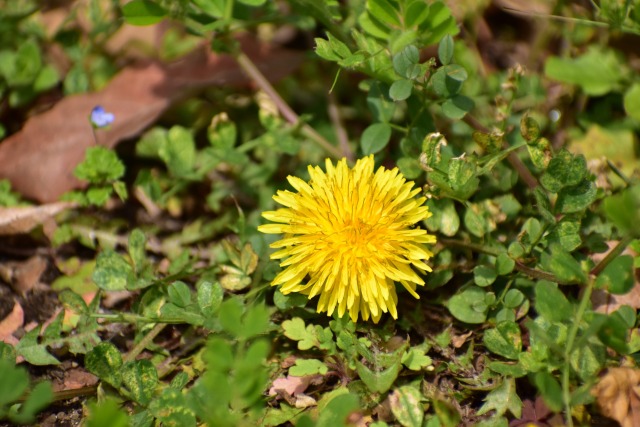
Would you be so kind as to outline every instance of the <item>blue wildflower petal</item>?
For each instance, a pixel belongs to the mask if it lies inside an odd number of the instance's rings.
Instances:
[[[115,119],[115,114],[108,112],[101,106],[97,106],[93,108],[90,116],[90,120],[93,126],[97,128],[102,128],[107,126],[111,124]]]

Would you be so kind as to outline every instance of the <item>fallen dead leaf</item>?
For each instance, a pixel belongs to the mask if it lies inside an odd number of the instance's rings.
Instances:
[[[65,370],[63,378],[54,380],[53,387],[54,392],[65,390],[72,390],[95,385],[98,381],[98,377],[79,367],[77,368],[70,368]]]
[[[466,342],[469,337],[473,334],[473,331],[470,331],[464,334],[458,335],[454,333],[451,334],[451,338],[452,344],[455,348],[459,348],[463,346]]]
[[[42,202],[52,202],[65,192],[83,185],[73,174],[74,167],[83,159],[86,149],[95,144],[93,131],[88,119],[91,110],[98,104],[115,114],[116,119],[109,129],[96,131],[97,143],[107,147],[112,147],[122,140],[135,136],[151,124],[175,101],[187,95],[189,91],[213,85],[246,85],[251,82],[231,56],[212,53],[205,45],[176,62],[169,65],[153,60],[123,69],[101,92],[75,95],[64,98],[48,111],[28,119],[23,129],[7,138],[0,146],[0,179],[9,179],[15,189],[26,197]],[[300,53],[263,44],[245,35],[240,41],[243,52],[250,57],[268,79],[277,80],[289,74],[300,64],[302,57]]]
[[[312,375],[300,377],[288,375],[286,378],[279,378],[273,381],[272,386],[269,391],[269,396],[274,396],[279,393],[285,392],[292,396],[303,393],[312,382],[316,376]]]
[[[0,321],[0,342],[8,342],[7,339],[11,337],[15,340],[12,334],[19,328],[23,325],[24,321],[24,313],[22,308],[20,304],[16,301],[14,304],[13,309],[5,318]]]
[[[24,261],[6,263],[5,266],[9,267],[11,272],[10,285],[14,291],[21,295],[24,295],[38,284],[42,275],[47,267],[47,262],[45,258],[38,255],[35,255]]]
[[[624,305],[627,305],[635,309],[640,309],[640,282],[638,279],[638,274],[635,275],[636,279],[633,288],[625,294],[621,295],[612,294],[604,290],[597,289],[592,292],[591,301],[596,312],[605,314],[609,314],[614,312]],[[596,264],[604,259],[609,251],[595,255],[591,257]],[[634,257],[638,255],[628,247],[622,254],[629,255]],[[613,241],[608,243],[610,250],[618,243]]]
[[[592,390],[592,393],[596,398],[603,415],[618,421],[622,427],[629,427],[640,426],[640,370],[623,367],[621,368],[612,368],[608,369],[605,375],[601,377],[599,381]]]
[[[76,204],[69,202],[59,202],[37,206],[0,208],[0,235],[9,235],[27,233],[37,226],[42,224],[55,215],[67,209],[74,207]],[[0,145],[0,152],[4,146]]]

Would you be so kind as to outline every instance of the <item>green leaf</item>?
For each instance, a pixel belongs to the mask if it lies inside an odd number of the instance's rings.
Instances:
[[[543,252],[541,258],[541,263],[544,269],[549,271],[555,275],[561,282],[572,283],[585,283],[587,279],[585,272],[582,269],[580,263],[569,253],[565,251],[559,246],[554,246],[551,250],[551,252]]]
[[[515,267],[515,262],[508,254],[503,252],[504,253],[500,253],[496,259],[496,263],[495,267],[497,275],[506,275],[511,273]]]
[[[562,321],[571,319],[573,316],[573,308],[571,304],[556,284],[545,280],[537,281],[534,289],[535,295],[535,301],[534,306],[539,315],[550,321]]]
[[[596,200],[597,194],[597,189],[594,183],[590,181],[584,181],[580,184],[575,186],[563,188],[558,194],[558,198],[556,202],[556,211],[564,214],[577,213],[585,210]]]
[[[10,345],[4,342],[0,342],[0,361],[6,361],[10,362],[14,365],[16,358],[16,352],[13,346]],[[2,396],[1,392],[0,396]]]
[[[361,137],[361,144],[362,150],[365,155],[377,153],[387,146],[391,136],[391,128],[389,124],[385,123],[376,123],[367,127],[364,131]]]
[[[419,51],[415,45],[409,45],[393,57],[393,68],[399,75],[407,79],[413,80],[425,73],[419,63],[420,58]]]
[[[539,123],[527,114],[524,114],[520,122],[520,132],[523,137],[527,142],[527,143],[531,143],[539,139],[541,133]]]
[[[606,290],[611,293],[620,295],[625,294],[633,288],[635,279],[634,272],[634,262],[632,257],[628,255],[621,255],[616,258],[606,266],[602,272],[598,276],[595,283],[596,288]]]
[[[146,236],[140,229],[136,228],[131,233],[128,240],[128,252],[131,259],[136,272],[141,272],[143,267],[147,264],[146,255]]]
[[[524,302],[525,298],[524,294],[520,290],[516,289],[511,289],[505,294],[503,303],[505,307],[510,308],[516,308],[520,306]]]
[[[458,94],[461,88],[463,83],[468,77],[466,70],[461,66],[457,64],[449,64],[438,69],[431,77],[431,81],[434,91],[440,96],[444,98],[451,98]]]
[[[88,147],[85,153],[85,158],[74,170],[74,175],[79,179],[87,181],[93,184],[103,184],[120,178],[124,175],[125,169],[124,165],[120,160],[115,152],[107,148],[100,146]]]
[[[449,310],[454,317],[463,322],[475,324],[483,323],[486,319],[489,306],[484,302],[485,300],[486,293],[483,289],[473,286],[468,288],[467,288],[450,298],[446,305]]]
[[[419,371],[427,367],[432,365],[433,362],[431,358],[425,354],[425,350],[416,347],[412,347],[403,355],[402,359],[402,363],[410,370]]]
[[[453,39],[450,34],[446,34],[441,40],[438,46],[438,57],[443,65],[448,65],[451,61],[453,57],[454,51],[454,43]]]
[[[158,375],[155,367],[150,360],[137,360],[127,363],[121,368],[122,384],[129,391],[132,399],[141,404],[146,405],[150,402],[155,392],[155,389],[158,383]]]
[[[484,287],[491,285],[497,278],[497,274],[494,268],[489,266],[482,265],[478,265],[473,269],[474,277],[474,283],[479,286]]]
[[[377,393],[383,393],[390,389],[402,369],[402,359],[409,343],[406,343],[391,354],[379,353],[372,354],[372,360],[370,360],[371,367],[367,366],[359,360],[356,360],[356,370],[360,378],[370,391]]]
[[[421,393],[415,388],[411,386],[403,386],[393,391],[389,396],[389,402],[391,410],[399,423],[404,427],[421,427],[424,417],[425,412],[422,403],[421,404],[422,397]]]
[[[188,285],[180,281],[176,281],[169,286],[167,290],[169,301],[177,306],[177,307],[184,308],[191,304],[191,291]]]
[[[302,376],[319,374],[322,375],[326,374],[328,371],[328,367],[324,363],[319,360],[315,359],[296,359],[295,365],[289,368],[289,374],[295,376]]]
[[[18,400],[26,391],[29,385],[29,375],[24,367],[16,367],[13,361],[0,360],[0,374],[2,378],[0,382],[0,409],[7,405],[11,404]]]
[[[625,110],[628,116],[632,118],[637,121],[640,121],[640,83],[634,83],[625,93],[623,101]]]
[[[57,359],[48,352],[45,345],[39,343],[38,339],[40,331],[40,327],[36,327],[24,335],[15,347],[17,354],[23,356],[26,361],[34,365],[56,365],[60,363]]]
[[[562,409],[562,404],[563,400],[561,387],[555,378],[549,373],[545,371],[539,371],[534,376],[534,382],[541,394],[548,408],[555,412],[560,412]]]
[[[419,26],[424,23],[429,16],[429,4],[425,2],[419,1],[414,1],[406,5],[404,12],[405,28],[410,28],[414,27]]]
[[[120,409],[120,404],[113,398],[108,397],[99,403],[95,402],[89,404],[89,414],[86,420],[86,427],[129,427],[129,418],[125,412]]]
[[[97,376],[102,380],[117,388],[119,387],[122,381],[122,373],[121,369],[123,364],[121,353],[112,343],[102,342],[95,347],[85,357],[85,366],[87,370]]]
[[[53,388],[50,382],[44,381],[35,385],[33,389],[29,394],[27,398],[17,410],[13,412],[14,406],[9,416],[13,422],[21,424],[32,424],[36,419],[36,415],[45,408],[52,402],[54,397]]]
[[[497,327],[486,330],[482,341],[489,351],[509,359],[517,359],[522,347],[522,340],[520,330],[517,324],[511,321],[502,321],[495,326]]]
[[[128,24],[142,26],[151,25],[162,21],[167,14],[164,8],[155,2],[150,0],[133,0],[122,7],[123,16]]]
[[[397,10],[392,3],[387,0],[367,0],[367,9],[375,19],[386,25],[391,26],[400,26],[400,21]]]
[[[174,388],[165,388],[159,396],[151,401],[149,406],[149,410],[158,421],[164,426],[194,427],[197,425],[194,411],[190,408],[182,391]]]
[[[389,90],[388,86],[380,82],[376,81],[372,83],[367,96],[367,104],[372,113],[374,121],[385,123],[390,122],[396,109],[396,103],[388,97]]]
[[[241,3],[250,6],[255,7],[263,5],[266,1],[267,0],[237,0]]]
[[[492,410],[496,410],[494,416],[502,416],[508,411],[517,419],[521,417],[523,404],[516,392],[515,378],[505,378],[502,383],[485,397],[483,406],[478,410],[477,414],[482,415],[487,413]]]
[[[218,313],[221,326],[224,330],[237,337],[242,335],[243,331],[242,332],[243,327],[241,319],[242,317],[243,307],[240,301],[234,298],[223,301],[221,305]]]
[[[603,206],[604,211],[608,218],[622,233],[634,236],[640,236],[640,227],[637,226],[640,224],[640,184],[636,184],[624,190],[618,194],[610,196],[604,199]]]
[[[605,94],[615,89],[621,81],[623,77],[623,70],[626,68],[624,63],[619,60],[614,51],[610,49],[606,50],[593,44],[588,49],[586,53],[575,59],[568,59],[553,57],[548,58],[545,67],[545,74],[551,78],[562,82],[579,85],[587,95],[600,96]]]
[[[188,129],[175,125],[168,131],[166,144],[160,146],[159,155],[166,164],[169,170],[172,175],[178,178],[188,178],[193,172],[196,156],[195,142],[191,133]]]
[[[442,105],[442,111],[445,116],[449,118],[454,120],[463,118],[464,116],[474,108],[474,103],[472,99],[463,95],[454,95],[453,97],[446,100]]]
[[[602,342],[604,344],[621,354],[628,354],[629,350],[628,341],[629,326],[618,312],[615,312],[610,315],[606,316],[606,319],[598,331],[598,337]]]
[[[217,313],[223,300],[224,292],[219,283],[215,282],[210,282],[205,280],[198,284],[197,289],[197,302],[201,312],[206,318],[211,318]]]
[[[112,250],[106,249],[98,255],[94,272],[92,276],[93,280],[99,288],[108,291],[126,290],[128,283],[133,283],[134,276],[132,267],[123,257]]]
[[[389,97],[395,101],[401,101],[405,100],[411,96],[412,91],[413,87],[413,83],[409,80],[403,80],[398,80],[393,83],[390,88],[389,93]]]
[[[354,412],[361,406],[358,397],[354,394],[350,393],[346,387],[342,387],[325,394],[322,399],[318,402],[318,411],[319,415],[314,427],[335,427],[344,425],[350,413]],[[301,427],[299,422],[296,427]]]
[[[268,330],[269,326],[270,316],[269,309],[263,304],[257,304],[249,308],[244,316],[242,333],[238,336],[247,339],[263,334]]]
[[[546,171],[540,178],[540,182],[544,188],[553,193],[557,193],[563,188],[578,185],[587,176],[588,172],[585,156],[579,155],[574,156],[567,149],[562,149],[550,161]]]
[[[446,236],[452,237],[458,232],[460,225],[460,219],[452,199],[446,198],[441,199],[429,198],[426,204],[433,215],[425,221],[428,228],[433,231],[439,231]]]
[[[397,162],[397,166],[404,177],[410,180],[416,179],[423,174],[423,169],[421,168],[419,160],[409,157],[400,157]]]
[[[307,350],[313,347],[328,350],[334,348],[335,344],[333,342],[333,334],[329,328],[323,328],[317,325],[308,325],[305,327],[304,321],[298,317],[283,322],[282,327],[284,331],[284,335],[293,340],[298,342],[298,349],[303,350]]]

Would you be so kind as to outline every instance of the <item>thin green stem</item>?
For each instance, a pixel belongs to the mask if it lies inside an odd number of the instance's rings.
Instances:
[[[246,54],[239,52],[236,56],[236,60],[245,73],[257,84],[259,88],[269,96],[285,119],[294,126],[301,125],[301,130],[303,134],[336,158],[342,158],[343,154],[340,148],[333,145],[309,125],[305,123],[301,124],[299,116],[293,110],[279,94],[267,79]]]
[[[562,387],[563,401],[565,409],[565,415],[568,427],[573,427],[573,422],[571,414],[571,391],[570,387],[571,367],[570,363],[571,359],[571,355],[575,350],[574,345],[583,317],[589,305],[595,280],[589,280],[581,298],[579,306],[568,333],[564,356],[564,361],[562,371]]]
[[[594,276],[598,276],[606,267],[611,262],[621,254],[624,250],[634,239],[634,237],[627,235],[621,239],[613,249],[591,270],[590,274]]]
[[[151,331],[140,340],[137,345],[133,348],[123,357],[123,361],[126,362],[134,360],[155,338],[167,325],[166,323],[157,323]]]

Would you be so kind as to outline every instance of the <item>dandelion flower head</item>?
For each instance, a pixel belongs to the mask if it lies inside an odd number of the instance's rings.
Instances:
[[[326,172],[319,167],[308,166],[310,179],[308,183],[297,177],[289,176],[288,181],[297,192],[280,191],[272,198],[286,208],[262,213],[263,217],[274,223],[257,228],[264,233],[285,235],[270,246],[279,249],[270,256],[281,261],[280,266],[285,267],[272,282],[284,294],[295,292],[306,294],[309,299],[319,295],[317,311],[332,315],[336,309],[341,318],[347,311],[354,322],[361,316],[365,321],[371,317],[376,324],[386,311],[397,319],[397,302],[396,283],[400,284],[417,299],[416,286],[425,284],[419,273],[432,271],[425,262],[434,254],[424,245],[435,243],[435,237],[415,225],[431,215],[423,197],[416,197],[421,190],[406,180],[397,168],[390,170],[380,166],[375,173],[373,155],[359,160],[353,168],[349,168],[344,158],[335,165],[326,159]]]

